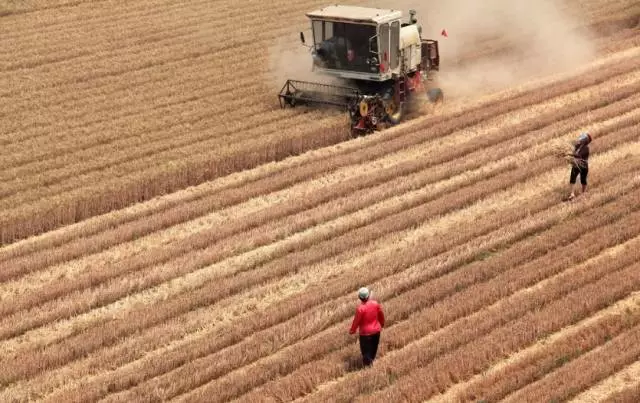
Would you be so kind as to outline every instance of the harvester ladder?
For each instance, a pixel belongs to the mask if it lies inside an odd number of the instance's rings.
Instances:
[[[397,91],[398,97],[397,101],[402,105],[405,101],[406,95],[406,76],[407,78],[405,67],[405,59],[404,50],[401,50],[400,55],[400,73],[397,80]]]

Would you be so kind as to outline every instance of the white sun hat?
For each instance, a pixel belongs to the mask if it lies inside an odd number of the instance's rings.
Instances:
[[[358,290],[358,295],[359,299],[368,299],[370,294],[369,290],[365,287],[363,287]]]

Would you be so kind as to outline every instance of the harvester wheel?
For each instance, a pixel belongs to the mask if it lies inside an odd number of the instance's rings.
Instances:
[[[362,100],[359,105],[359,110],[360,116],[364,117],[368,115],[369,106],[366,100]]]
[[[402,119],[403,115],[403,111],[402,104],[398,104],[395,99],[392,95],[386,95],[383,99],[384,108],[387,115],[389,121],[394,125],[400,123]]]
[[[427,91],[427,96],[430,102],[434,103],[438,103],[443,102],[443,93],[441,89],[439,88],[432,88]]]

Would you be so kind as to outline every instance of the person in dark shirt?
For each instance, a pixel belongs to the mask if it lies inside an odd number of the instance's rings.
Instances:
[[[353,334],[359,329],[359,342],[364,366],[370,366],[373,362],[376,356],[379,342],[381,329],[384,327],[385,319],[382,307],[378,302],[370,299],[370,293],[368,289],[363,287],[359,290],[358,295],[361,303],[357,308],[349,333]]]
[[[570,175],[570,183],[571,193],[568,200],[570,200],[576,197],[574,189],[578,175],[579,176],[583,194],[587,189],[587,178],[589,169],[588,166],[589,152],[590,154],[589,145],[592,139],[589,133],[582,133],[576,142],[573,154],[573,160]]]

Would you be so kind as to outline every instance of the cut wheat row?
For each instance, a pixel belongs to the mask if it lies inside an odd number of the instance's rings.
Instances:
[[[290,310],[292,306],[296,306],[294,305],[286,304],[282,306],[284,307],[282,308],[286,308],[286,310]],[[114,356],[115,357],[120,357],[120,353],[119,353]],[[133,351],[128,350],[127,349],[129,355]],[[231,328],[233,329],[228,329],[231,330],[235,331],[238,329]],[[249,322],[247,323],[251,323],[253,322]],[[135,352],[135,347],[134,350]],[[279,310],[278,312],[280,312]]]
[[[140,269],[172,259],[171,266],[156,266],[153,276],[156,282],[170,274],[174,277],[193,266],[193,261],[196,257],[204,263],[195,267],[206,265],[284,238],[318,224],[375,204],[373,215],[368,215],[367,220],[379,219],[413,205],[431,200],[447,192],[481,178],[472,171],[462,176],[451,178],[435,187],[431,186],[414,193],[416,196],[405,195],[396,208],[382,207],[383,200],[413,189],[426,186],[449,175],[459,174],[482,165],[482,161],[469,164],[463,161],[462,166],[449,163],[434,169],[413,172],[409,177],[394,166],[383,175],[371,171],[369,180],[357,176],[351,180],[342,180],[335,185],[326,187],[318,201],[298,208],[293,202],[310,191],[302,185],[300,195],[288,194],[287,203],[281,204],[278,196],[273,198],[278,207],[259,204],[251,210],[243,210],[243,205],[231,209],[223,210],[216,214],[219,218],[207,221],[206,227],[215,228],[215,232],[203,229],[197,236],[183,237],[187,248],[171,248],[169,241],[178,235],[173,231],[154,241],[144,237],[140,242],[155,259],[151,261],[146,258],[137,264],[123,259],[128,254],[137,253],[135,247],[127,251],[118,249],[113,252],[115,259],[106,253],[74,262],[73,268],[63,264],[54,270],[49,269],[2,286],[2,297],[12,309],[19,309],[20,303],[15,302],[12,293],[24,297],[29,288],[42,297],[44,290],[39,290],[39,284],[45,284],[48,290],[56,289],[54,278],[64,276],[63,282],[67,284],[77,276],[79,268],[93,272],[92,268],[101,265],[108,261],[110,265],[134,266],[127,270],[134,275],[138,284],[143,285]],[[486,175],[495,175],[509,169],[518,161],[527,161],[545,153],[543,146],[528,155],[522,153],[510,156],[509,149],[503,150],[499,149],[492,153],[493,157],[502,155],[505,159],[484,167],[476,173]],[[606,131],[613,131],[638,122],[636,117],[629,121],[623,120],[607,127]],[[355,191],[357,182],[374,186],[369,190]],[[188,259],[184,261],[176,257],[192,250]],[[195,227],[189,222],[184,229],[184,236]],[[332,235],[336,234],[338,221],[332,221]],[[73,287],[59,293],[50,295],[59,296],[69,293]],[[213,253],[197,250],[208,245]],[[341,232],[354,228],[352,224],[348,224]],[[93,286],[97,284],[95,274],[91,274]],[[394,178],[384,185],[384,176]],[[544,140],[544,134],[540,133],[536,141]],[[152,251],[155,244],[159,247],[156,254]],[[367,224],[359,219],[357,226]],[[224,217],[236,217],[235,222]],[[285,247],[288,252],[292,247]],[[16,264],[10,260],[9,265]],[[353,194],[347,197],[350,190]]]
[[[244,354],[245,358],[236,363],[244,362],[246,366],[246,354],[253,354],[258,351],[262,354],[268,354],[264,347],[264,343],[273,344],[270,337],[265,334],[255,336],[234,348],[223,350],[219,353],[193,361],[189,364],[179,369],[176,373],[170,374],[154,381],[143,389],[138,388],[137,395],[143,396],[151,390],[165,390],[163,396],[170,397],[170,393],[183,392],[197,385],[210,377],[222,376],[230,370],[229,366],[234,357]],[[287,361],[279,362],[280,358],[288,361],[293,357],[298,357],[293,361],[304,360],[316,355],[318,350],[325,348],[336,348],[336,343],[342,343],[344,329],[347,325],[345,321],[340,323],[342,329],[332,328],[331,332],[320,337],[314,337],[308,341],[301,343],[299,350],[289,348],[283,353],[277,353],[278,346],[268,347],[272,354],[278,354],[279,358],[261,360],[257,365],[234,373],[221,381],[218,385],[220,390],[231,388],[236,390],[241,386],[232,380],[249,385],[244,387],[255,387],[259,382],[271,379],[275,376],[271,368],[277,368],[277,374],[282,375],[288,365]],[[290,327],[296,323],[288,324],[287,329],[305,329],[304,332],[310,331],[308,322],[311,317],[315,319],[316,315],[310,314],[300,318],[298,326]],[[350,310],[347,306],[341,305],[339,311],[340,316],[330,321],[334,323],[349,315]],[[176,382],[181,373],[191,371],[197,375],[188,380]],[[293,333],[292,340],[300,340],[313,334],[299,334]],[[381,289],[380,294],[397,295],[398,289],[394,293],[393,289]],[[401,317],[412,309],[410,303],[409,307],[401,308],[397,314]],[[328,325],[328,317],[320,322]],[[308,347],[316,345],[324,347],[314,347],[309,352]],[[241,374],[250,374],[249,378],[243,378]],[[259,368],[264,373],[260,374],[254,371]],[[394,284],[393,280],[388,280],[388,284]],[[222,356],[227,358],[223,361],[219,360]],[[398,308],[397,304],[393,303],[394,308]],[[283,344],[280,348],[287,347]]]
[[[614,393],[610,396],[603,400],[603,402],[608,403],[636,403],[638,400],[638,396],[640,396],[640,383],[636,383],[629,386],[625,388],[621,391]]]
[[[614,377],[614,388],[608,387],[605,392],[606,397],[596,400],[608,403],[632,403],[636,402],[640,393],[640,378],[638,375],[638,367],[640,367],[640,362],[636,362],[618,373]],[[573,402],[582,397],[584,397],[584,401],[588,401],[589,397],[588,391],[572,400]],[[605,382],[611,380],[609,377]],[[608,382],[605,386],[609,386]],[[592,401],[596,401],[594,398]]]
[[[30,283],[32,280],[29,280]],[[94,282],[96,281],[94,280],[93,280]],[[11,305],[10,303],[9,305]],[[65,281],[66,281],[66,280],[65,279]],[[55,288],[55,287],[54,286],[54,288]]]
[[[300,356],[300,351],[284,352],[281,357],[288,360],[292,357],[299,357],[294,360],[302,364],[309,358],[302,358],[306,356],[310,358],[314,356],[314,350],[330,348],[332,350],[337,349],[341,352],[332,355],[332,359],[324,358],[322,362],[316,361],[311,364],[304,365],[283,383],[281,390],[288,390],[295,384],[299,385],[304,384],[309,387],[309,378],[302,382],[297,382],[295,374],[298,373],[300,377],[307,372],[307,368],[318,366],[318,370],[314,371],[314,378],[317,382],[325,376],[333,377],[336,371],[343,371],[344,369],[341,363],[352,353],[349,348],[344,347],[348,341],[348,337],[342,336],[344,329],[334,328],[331,332],[323,337],[311,339],[306,343],[311,343],[316,346],[325,346],[323,347],[313,347],[311,351]],[[473,283],[482,280],[474,276],[469,276],[469,270],[463,270],[459,272],[454,270],[451,274],[439,279],[436,277],[433,282],[427,281],[426,286],[418,287],[423,281],[414,283],[412,291],[408,293],[394,303],[392,311],[396,311],[395,317],[401,320],[405,318],[408,314],[421,306],[428,305],[429,301],[423,301],[424,297],[431,301],[444,297],[449,293],[453,292],[461,286],[464,290],[465,284]],[[223,389],[241,381],[242,378],[237,376],[242,372],[246,373],[246,370],[235,374],[235,382],[233,376],[228,383],[222,382],[219,384],[214,384],[217,390],[218,388]],[[257,380],[253,381],[254,378],[248,378],[242,382],[257,382],[262,378],[264,382],[265,377],[259,376]],[[504,270],[504,263],[498,262],[499,266],[494,267],[494,270]],[[342,327],[346,326],[347,320],[342,323]],[[261,368],[263,366],[255,366],[253,369]],[[517,256],[521,256],[515,254],[510,257]],[[525,261],[527,257],[525,253],[524,257]],[[255,393],[263,393],[260,390]],[[245,388],[251,387],[246,384]],[[384,302],[388,305],[390,301]],[[551,231],[552,236],[555,231]],[[573,236],[577,236],[574,231]],[[271,379],[266,376],[266,380]],[[275,365],[284,365],[281,363]],[[288,365],[296,365],[292,363]]]
[[[144,284],[144,280],[140,276],[141,274],[140,269],[161,262],[169,257],[173,258],[172,264],[166,267],[159,266],[151,277],[158,283],[161,279],[168,280],[167,276],[170,272],[172,277],[177,277],[180,273],[187,272],[193,268],[202,267],[212,263],[212,257],[214,262],[221,260],[221,258],[232,256],[233,253],[243,252],[242,250],[238,251],[237,246],[233,245],[235,249],[229,249],[229,246],[220,245],[215,243],[209,247],[214,254],[194,251],[197,254],[191,253],[187,260],[178,259],[174,259],[177,254],[181,253],[180,249],[176,250],[167,247],[167,243],[160,242],[162,248],[167,253],[156,255],[156,260],[150,262],[146,256],[142,260],[138,259],[139,263],[135,263],[135,259],[129,263],[125,261],[115,261],[106,257],[102,257],[101,259],[110,261],[109,265],[118,265],[120,269],[119,273],[123,273],[122,269],[126,270],[123,272],[131,272],[136,278],[135,282],[140,285]],[[29,289],[40,283],[46,284],[45,289],[34,289],[34,296],[36,295],[40,298],[53,298],[67,294],[71,292],[75,289],[71,281],[74,277],[74,269],[61,266],[58,275],[54,272],[50,274],[46,273],[42,280],[39,280],[38,277],[31,276],[24,279],[25,284]],[[401,200],[398,208],[389,210],[388,208],[381,210],[379,206],[375,208],[379,211],[375,212],[373,216],[369,216],[367,220],[383,218],[386,215],[392,214],[401,211],[397,209],[401,209],[430,200],[442,194],[443,191],[447,191],[447,188],[440,186],[440,188],[436,187],[432,189],[428,188],[418,193],[424,195],[412,201],[408,197]],[[195,237],[186,238],[185,242],[188,247],[194,247],[197,249],[215,241],[247,229],[246,227],[237,227],[230,232],[226,231],[221,221],[222,228],[214,223],[209,224],[216,228],[217,235],[209,230],[197,236],[203,240],[194,243]],[[4,311],[9,313],[21,308],[28,307],[23,305],[25,302],[29,301],[24,292],[26,288],[18,286],[22,291],[16,291],[19,296],[18,301],[9,294],[4,294],[3,297],[5,309],[10,309],[13,311]],[[235,212],[232,209],[229,213],[222,215],[222,217],[230,215],[239,217],[239,221],[250,221],[259,223],[263,223],[262,227],[256,228],[256,233],[259,237],[267,227],[275,228],[272,222],[271,224],[268,219],[263,218],[254,215],[245,217],[242,215],[241,211]],[[95,287],[98,283],[97,275],[92,268],[100,264],[100,259],[93,262],[85,263],[85,267],[90,271],[86,272],[91,280],[91,284]],[[512,163],[507,160],[497,164],[498,171],[492,172],[486,168],[480,171],[491,176],[499,173],[510,167]],[[345,212],[344,205],[348,205],[351,211],[354,211],[353,206],[343,200],[339,200],[335,203],[338,207],[340,211],[332,217],[338,217]],[[637,124],[637,119],[635,118],[628,122],[622,121],[620,126],[614,125],[607,128],[607,130],[615,130],[630,124]],[[463,185],[467,182],[474,180],[474,176],[465,175],[462,179],[466,182],[455,181],[451,182],[452,185],[457,186]],[[35,304],[39,305],[39,314],[33,317],[34,321],[36,316],[40,317],[46,309],[42,304],[45,301],[41,299]],[[412,187],[417,186],[423,186],[429,183],[417,182],[413,180],[406,183]],[[292,246],[295,250],[301,246],[292,245],[291,247],[284,247],[281,249],[290,253]],[[108,279],[115,275],[104,272],[101,274],[101,278]],[[527,157],[519,156],[513,157],[517,159],[518,157],[526,158],[536,158],[537,152]],[[342,184],[341,188],[348,192],[349,187],[348,183]],[[331,236],[335,236],[336,225],[332,223],[332,231]],[[255,239],[250,239],[249,243],[252,247],[256,247]],[[57,282],[61,285],[66,284],[66,288],[58,290],[59,287],[55,285]],[[374,193],[374,197],[370,201],[375,202],[380,191]],[[368,223],[368,221],[362,222],[358,219],[357,226],[361,226]],[[54,277],[64,276],[64,280],[53,280]],[[311,219],[311,223],[319,221],[312,216],[307,219]],[[346,231],[354,227],[352,225],[345,227],[342,231]],[[440,169],[439,176],[444,177],[444,172]],[[114,285],[112,293],[120,287]],[[5,286],[16,289],[11,283]],[[198,254],[202,255],[206,260],[198,258]],[[125,278],[118,281],[131,282]],[[125,291],[129,292],[134,291],[128,287]],[[70,305],[66,305],[65,311],[68,311]],[[273,213],[274,209],[269,209],[269,214]],[[326,211],[320,211],[326,217]],[[229,255],[220,255],[228,251]],[[271,254],[269,258],[272,259],[276,257]],[[251,262],[256,262],[255,258],[251,258]],[[392,169],[391,173],[398,173]],[[373,177],[375,183],[376,173]],[[288,230],[290,234],[295,231]],[[225,243],[229,245],[228,238]],[[286,211],[292,207],[283,209]],[[101,292],[107,292],[103,288]],[[297,197],[293,197],[290,199],[297,199]],[[148,243],[143,243],[148,247]],[[408,178],[404,177],[405,182]],[[384,215],[380,216],[381,211]],[[274,239],[268,237],[266,239]],[[197,263],[198,260],[202,263]],[[79,279],[82,280],[82,275]],[[80,280],[80,283],[85,282]],[[603,135],[607,133],[604,131]],[[282,216],[286,216],[286,213]],[[427,199],[424,198],[426,195]],[[454,190],[455,188],[450,189]],[[243,238],[238,239],[242,240]]]
[[[189,264],[188,260],[182,263],[178,262],[179,263],[174,266],[178,267],[182,266],[184,264],[189,265]],[[173,268],[171,267],[167,267],[166,270],[161,270],[160,273],[164,272],[164,271],[168,272],[172,272]],[[27,282],[37,281],[36,277],[31,279],[27,279]],[[67,276],[71,274],[72,273],[67,271],[69,270],[67,268],[65,273]],[[406,198],[403,202],[402,200],[403,205],[407,205],[406,204],[408,200]],[[48,284],[48,289],[49,288],[55,288],[56,287],[51,287],[52,285],[53,284]],[[140,273],[136,271],[134,272],[137,276]],[[419,202],[420,200],[421,199],[417,199],[413,202],[414,204],[417,200]],[[54,277],[58,276],[55,274],[53,274],[53,278]],[[93,281],[95,285],[95,280],[93,280]],[[430,193],[430,191],[425,192]],[[224,246],[223,249],[225,249],[226,248]],[[226,247],[227,250],[229,248],[227,247]],[[14,305],[12,304],[7,304],[10,305]],[[433,190],[437,190],[437,188]],[[384,214],[388,214],[390,213],[386,213]],[[374,215],[372,218],[375,217]],[[47,284],[48,282],[48,280],[47,279]],[[502,165],[505,166],[505,164]],[[424,192],[420,192],[423,193],[425,193]],[[68,281],[68,279],[65,280]],[[140,279],[136,280],[139,281],[139,280]],[[471,179],[473,178],[472,176]],[[43,308],[45,307],[40,307]]]
[[[580,119],[576,119],[576,122],[585,122],[604,119],[608,113],[621,114],[628,108],[632,106],[635,101],[631,98],[619,104],[615,103],[594,112],[587,112],[587,121],[583,120],[584,114],[580,115]],[[402,170],[398,170],[396,166],[390,171],[390,175],[386,174],[380,178],[389,177],[393,178],[401,175],[405,177],[408,173],[412,173],[419,169],[424,169],[425,162],[427,167],[437,163],[443,163],[448,160],[441,158],[448,153],[451,154],[451,150],[444,149],[441,153],[436,152],[437,156],[434,156],[433,160],[427,158],[428,162],[424,160],[420,165],[413,163],[409,165],[410,171],[406,171],[406,167],[401,166]],[[539,131],[535,133],[535,137],[540,140],[547,138],[555,130],[561,132],[572,130],[577,128],[576,123],[568,124],[561,122],[559,124],[553,125],[543,132]],[[447,171],[452,168],[454,173],[462,170],[480,166],[481,162],[470,164],[469,165],[468,158],[466,158],[462,167],[451,166],[451,164],[447,164]],[[517,144],[515,144],[511,140],[512,146],[503,151],[495,150],[498,153],[496,157],[507,155],[509,151],[508,150],[517,150]],[[6,267],[7,271],[3,271],[7,276],[9,272],[17,270],[20,264],[12,261],[7,264],[12,267]],[[529,123],[528,125],[522,125],[522,129],[512,133],[515,138],[519,132],[528,131],[528,127],[532,127]],[[521,140],[527,143],[532,143],[533,139],[533,136],[528,136],[527,139]],[[480,153],[479,157],[481,161],[486,160],[486,154]],[[456,152],[464,151],[469,147],[464,147],[461,151],[459,147],[455,148]],[[333,196],[343,194],[344,192],[337,194],[328,190],[328,193],[332,193]],[[306,209],[317,204],[305,204]],[[362,177],[359,177],[358,182],[362,181]],[[471,154],[471,156],[479,153],[477,152]],[[556,119],[556,117],[550,117],[550,119]],[[148,247],[148,243],[145,239],[145,243]],[[222,212],[220,213],[228,215],[227,213]],[[413,184],[413,186],[418,186],[417,184]],[[231,212],[228,214],[237,214]],[[349,190],[356,189],[354,188],[350,188]],[[612,129],[615,127],[611,127],[608,129]],[[49,252],[46,256],[50,256]],[[92,243],[96,241],[93,239]],[[344,189],[344,183],[342,186]],[[484,155],[484,160],[482,157]],[[630,106],[622,106],[626,105]]]
[[[137,370],[136,373],[138,373]],[[344,293],[344,290],[343,291]],[[192,352],[193,352],[193,351],[192,350]]]
[[[520,318],[466,345],[454,354],[436,360],[427,367],[416,370],[413,374],[398,380],[388,389],[370,396],[370,401],[388,401],[387,399],[402,396],[412,401],[427,398],[450,386],[453,380],[464,378],[481,371],[486,362],[524,347],[546,333],[558,330],[562,327],[589,316],[629,294],[640,282],[639,264],[635,263],[622,269],[616,269],[615,262],[603,264],[609,269],[603,278],[576,289],[578,282],[565,284],[562,291],[558,290],[558,301],[546,299],[556,291],[546,291],[544,297],[534,301],[542,306],[531,304],[527,305],[532,312],[526,313]],[[414,389],[408,387],[408,382],[414,382],[420,374],[422,383]],[[443,369],[452,370],[447,377],[438,376],[437,371]],[[506,314],[508,307],[502,306],[494,315]],[[375,381],[386,382],[382,380],[377,376]],[[468,361],[463,357],[469,357]]]
[[[139,164],[143,166],[150,163],[143,159],[140,163],[136,159],[147,155],[164,160],[171,160],[170,156],[165,156],[159,151],[166,150],[172,150],[173,155],[182,155],[190,152],[184,147],[200,147],[202,141],[209,141],[208,131],[201,132],[196,129],[192,134],[176,138],[172,136],[157,143],[141,138],[133,138],[134,143],[128,145],[126,141],[117,141],[105,147],[101,145],[93,147],[94,153],[90,152],[91,148],[74,151],[78,156],[57,157],[52,160],[45,160],[27,168],[28,172],[7,168],[6,175],[10,177],[20,177],[20,180],[8,181],[2,195],[6,197],[20,190],[24,190],[44,184],[51,187],[60,181],[71,178],[75,175],[87,174],[97,170],[105,169],[130,160],[135,160],[135,165],[124,164],[121,170],[128,172],[138,169]],[[603,103],[602,99],[607,98],[609,102],[614,102],[625,95],[637,92],[637,88],[632,83],[637,82],[637,73],[632,73],[628,76],[624,75],[596,87],[583,90],[576,95],[571,95],[571,99],[584,94],[585,97],[592,96],[596,103]],[[253,137],[257,129],[247,131],[241,136],[229,134],[222,132],[212,143],[225,142],[227,147],[232,147],[235,141],[241,142],[245,137]],[[94,155],[86,164],[73,164],[74,159],[80,159],[79,156],[88,157]],[[274,124],[271,130],[268,124],[266,128],[261,126],[260,130],[266,130],[265,137],[278,130],[278,126]],[[565,101],[561,98],[549,102],[550,107]],[[560,118],[571,112],[570,110],[560,112],[554,111]],[[534,108],[531,113],[540,113],[544,112],[543,106],[548,104],[543,103],[539,111]],[[130,152],[116,153],[115,150],[131,148]],[[109,171],[109,177],[118,176],[118,173]],[[44,171],[48,174],[35,176],[34,173]],[[256,127],[252,122],[247,122],[246,127]],[[145,147],[130,147],[142,143]],[[45,195],[33,195],[37,200]],[[3,203],[12,203],[12,198],[10,198]],[[620,92],[611,93],[619,87]],[[70,183],[66,186],[73,188],[74,184]],[[30,201],[21,199],[20,203]],[[226,136],[233,140],[229,143]],[[55,169],[66,165],[66,168]],[[499,117],[495,121],[503,119]]]
[[[526,386],[505,398],[505,402],[530,402],[539,401],[544,398],[557,399],[566,399],[570,398],[586,388],[628,365],[640,359],[640,325],[636,324],[631,329],[608,340],[600,347],[592,351],[587,352],[550,373],[543,378]],[[619,320],[635,322],[635,315],[632,320],[629,315]]]
[[[44,304],[44,301],[40,300],[38,304],[38,312],[34,312],[28,322],[22,321],[21,326],[27,325],[27,323],[31,323],[30,327],[41,321],[47,321],[52,319],[44,319],[51,315],[46,313],[48,309],[54,308],[54,312],[63,312],[67,315],[73,312],[74,300],[82,301],[88,298],[95,302],[102,300],[95,295],[91,297],[80,297],[88,292],[92,293],[95,292],[89,289],[85,292],[69,294],[71,290],[67,290],[61,294],[50,294],[50,292],[59,288],[49,284],[47,290],[41,290],[37,293],[32,295],[45,293],[49,295],[49,297],[59,295],[70,294],[64,298],[70,302],[61,304],[59,300],[54,300],[50,303]],[[282,275],[283,265],[268,263],[274,268],[271,270],[275,270],[274,274],[263,274],[256,276],[251,276],[252,273],[242,273],[239,280],[238,278],[232,278],[232,284],[238,283],[242,283],[242,278],[247,277],[254,277],[246,280],[252,284],[263,279],[270,279],[275,275],[277,276]],[[212,270],[209,268],[205,268],[189,275],[196,282],[189,287],[194,288],[201,287],[203,281],[208,282],[212,281],[212,277],[208,276],[203,278],[203,274]],[[112,298],[116,297],[118,292],[124,292],[128,293],[132,291],[130,286],[120,291],[121,288],[118,281],[113,287],[113,289],[106,289],[103,287],[98,288],[100,294],[105,295],[105,294]],[[164,272],[173,272],[177,269],[179,273],[178,267],[185,266],[188,268],[193,265],[194,261],[187,260],[181,264],[175,267],[169,267],[164,270],[160,270],[158,274],[151,276],[151,278],[157,280],[159,275]],[[19,309],[21,304],[24,303],[24,296],[21,297],[9,304],[5,305],[5,309]],[[264,262],[267,263],[273,260],[273,263],[276,263],[281,260],[278,256],[270,254],[266,256],[267,260]],[[92,273],[90,277],[87,277],[87,281],[94,286],[96,285],[96,280],[95,278],[96,274]],[[302,245],[302,251],[303,251],[316,241],[310,241]],[[363,232],[358,230],[356,233],[348,235],[352,238],[359,239],[358,232]],[[223,293],[218,293],[218,296],[226,295],[227,292],[232,292],[235,286],[231,286],[233,287]],[[139,283],[141,280],[139,276],[139,271],[135,271],[136,277],[135,281]],[[11,327],[12,332],[20,331],[20,327]],[[253,266],[256,264],[255,258],[249,260]],[[291,251],[291,247],[284,247],[283,251]],[[69,281],[66,278],[65,281],[59,283],[62,286]],[[15,322],[10,316],[7,320],[11,323]],[[149,303],[149,295],[145,295],[145,300]],[[388,228],[391,230],[398,225],[393,225]],[[197,265],[195,268],[201,267],[202,263],[198,264],[196,260]],[[348,246],[341,246],[342,249],[337,250],[343,250]],[[294,250],[299,249],[293,244]],[[323,256],[321,249],[320,253],[319,257]],[[362,242],[360,239],[355,245]],[[618,141],[622,140],[624,137],[623,135]],[[166,291],[161,294],[166,296]],[[349,245],[346,241],[343,245]],[[337,251],[333,247],[332,252]],[[60,307],[64,307],[64,309],[60,311]],[[126,283],[131,283],[127,279]],[[86,306],[83,302],[82,306]],[[317,257],[312,259],[319,259]],[[400,230],[402,227],[398,227]],[[365,236],[363,239],[367,239]],[[78,330],[77,326],[75,330]],[[177,283],[179,284],[183,281]],[[51,308],[46,307],[51,306]]]
[[[640,361],[636,361],[617,372],[595,384],[569,400],[571,402],[589,402],[604,401],[608,402],[615,401],[616,395],[620,395],[620,401],[623,401],[622,395],[627,393],[634,388],[634,384],[638,384],[640,381],[639,372],[640,374]],[[640,306],[640,302],[637,301],[637,294],[635,294],[636,299],[632,302],[627,303],[625,314],[630,314],[635,311],[636,306]],[[640,396],[637,391],[635,396]]]
[[[287,170],[290,174],[292,173],[291,169],[298,167],[293,173],[293,179],[301,180],[304,178],[310,178],[313,172],[304,172],[305,176],[297,173],[303,171],[299,167],[301,163],[306,163],[308,159],[307,156],[303,156],[290,159],[289,164],[281,163],[275,166],[262,167],[259,169],[255,169],[246,175],[240,175],[241,176],[250,176],[253,189],[258,189],[258,191],[252,194],[260,194],[264,186],[259,183],[261,182],[254,182],[264,175],[266,175],[264,179],[268,179],[270,183],[275,182],[275,178],[272,177],[273,173]],[[355,148],[364,146],[357,142],[352,142],[351,144],[341,145],[340,150],[334,149],[329,151],[330,155],[325,155],[328,153],[320,152],[316,152],[309,154],[312,159],[322,158],[323,160],[330,156],[335,157],[332,161],[326,161],[326,165],[342,166],[344,163],[337,160],[335,158],[345,152],[351,152]],[[201,196],[200,194],[194,195],[194,192],[190,192],[189,197],[199,199],[211,191],[208,186],[200,186],[205,189],[205,193]],[[224,196],[220,195],[221,196],[216,198],[213,200],[228,199],[232,201],[237,199],[236,195],[230,198],[228,194]],[[383,137],[370,137],[365,140],[366,144],[372,144],[372,140],[376,142]],[[195,206],[189,206],[181,211],[191,211]],[[507,99],[503,95],[494,96],[494,98],[502,99]],[[84,232],[78,237],[81,238],[88,235],[90,233]],[[91,229],[93,230],[96,226],[96,222],[91,222]],[[115,225],[115,221],[113,224],[106,224],[106,228]],[[280,184],[273,188],[277,189],[284,184]],[[147,205],[152,204],[156,207],[156,203],[147,203]],[[169,203],[166,208],[173,206]],[[510,90],[509,94],[514,94],[514,92]],[[235,179],[238,175],[233,175]],[[285,179],[282,175],[280,179]],[[218,189],[216,186],[212,189]],[[102,228],[100,225],[97,229]],[[209,205],[205,205],[205,209]],[[196,210],[200,210],[199,206]],[[15,246],[12,250],[16,250]],[[7,251],[6,247],[3,251]],[[233,183],[237,183],[235,180]],[[277,183],[281,183],[281,180]]]
[[[92,138],[100,138],[99,133],[109,128],[104,127],[94,127],[92,130],[95,134],[78,132],[78,133],[68,133],[64,130],[57,130],[57,132],[65,136],[67,140],[66,142],[61,138],[56,138],[54,143],[55,147],[53,150],[33,150],[37,153],[29,158],[40,158],[51,153],[55,151],[57,152],[65,150],[67,148],[77,148],[80,144],[85,144],[85,146],[92,144]],[[625,72],[633,71],[637,66],[637,59],[631,58],[629,61],[629,68]],[[131,132],[136,126],[130,127],[124,126],[119,129],[125,133]],[[5,161],[5,165],[9,166],[13,165],[13,162]],[[78,134],[82,134],[84,135],[78,139]],[[227,80],[230,82],[235,82],[235,80]],[[110,128],[113,122],[109,122]],[[122,134],[117,137],[121,137],[125,134]],[[165,124],[170,122],[160,122]],[[599,76],[604,73],[598,73]],[[585,85],[590,85],[589,83],[585,83]],[[163,127],[157,125],[155,127]],[[597,80],[594,84],[599,82]],[[41,154],[44,152],[48,154]],[[618,69],[619,65],[615,68]],[[552,93],[550,96],[554,96]],[[53,141],[51,138],[49,141]],[[79,140],[81,143],[77,143]]]
[[[476,122],[477,122],[481,121],[483,116],[477,116],[476,118],[475,114],[470,116],[472,117],[472,123],[474,118]],[[46,228],[52,225],[50,222],[47,222],[39,224]],[[57,219],[56,218],[54,222],[59,220],[62,219],[62,223],[70,219],[61,217]],[[519,102],[513,102],[509,105],[512,106],[512,104],[514,108],[518,106]],[[85,214],[94,215],[88,212],[88,213],[79,214],[80,217],[84,217],[87,215]],[[3,230],[8,231],[10,231],[10,227],[8,228],[7,229],[8,225],[7,225],[3,227]],[[112,200],[114,201],[110,201],[110,203],[114,203],[117,205],[118,205],[118,201],[116,200]],[[137,192],[143,191],[144,193],[145,189],[138,189]],[[557,86],[553,88],[557,89],[556,90],[562,87],[563,86]],[[145,193],[150,191],[154,193],[157,193],[150,189],[145,192]],[[210,165],[210,161],[207,161],[207,165]],[[74,216],[78,217],[78,214],[74,214]],[[414,140],[408,139],[410,140],[408,141],[416,141]],[[477,114],[481,115],[483,114],[479,113]],[[129,191],[134,190],[132,189],[128,191],[131,192]],[[93,209],[89,210],[92,211],[93,211]],[[68,210],[67,213],[68,214],[69,214]],[[588,78],[585,79],[589,80]],[[236,168],[238,168],[237,165]],[[103,209],[105,208],[103,207],[102,207]],[[26,210],[25,213],[27,213]],[[122,203],[124,202],[119,202]],[[76,220],[71,220],[74,221]]]
[[[640,296],[632,295],[595,315],[553,334],[500,362],[481,374],[475,376],[468,381],[457,384],[431,401],[435,402],[468,401],[481,399],[496,401],[502,399],[511,392],[523,387],[578,356],[597,347],[636,324],[638,311],[640,307]],[[628,247],[628,244],[622,244],[618,248]],[[609,390],[613,387],[603,385]],[[601,396],[603,391],[595,393]]]
[[[451,298],[443,300],[413,315],[411,325],[393,327],[387,330],[387,349],[399,351],[387,352],[376,369],[364,373],[345,375],[340,382],[329,384],[310,396],[314,401],[330,394],[339,400],[350,399],[366,391],[371,391],[391,384],[388,374],[395,380],[390,389],[378,396],[382,399],[396,399],[407,394],[411,383],[415,394],[422,398],[451,384],[451,378],[438,379],[437,373],[451,374],[460,380],[479,367],[476,361],[496,357],[495,348],[514,348],[516,344],[509,342],[508,334],[513,339],[532,337],[532,333],[515,331],[518,325],[527,326],[527,312],[544,301],[551,301],[583,283],[577,279],[572,279],[572,275],[582,276],[587,284],[603,276],[618,277],[611,272],[617,267],[635,263],[633,255],[619,253],[613,261],[588,264],[589,270],[572,270],[551,280],[547,287],[536,287],[518,292],[505,300],[500,301],[525,286],[531,286],[548,277],[564,271],[578,261],[617,244],[618,240],[628,239],[638,234],[638,212],[633,212],[629,220],[621,219],[602,229],[585,234],[575,242],[560,249],[569,257],[560,261],[546,256],[532,260],[523,266],[509,269],[494,280],[476,285]],[[536,312],[540,320],[539,331],[549,324],[548,313]],[[635,287],[635,282],[627,282],[622,289],[627,292]],[[604,233],[614,235],[611,239],[604,240],[599,236]],[[462,355],[469,358],[463,366],[459,359]],[[590,303],[596,303],[598,293],[594,293]],[[418,376],[427,382],[414,383]],[[480,309],[477,313],[469,317],[459,315],[467,315]],[[424,337],[431,330],[442,329]],[[627,228],[622,235],[619,231],[623,226]],[[632,265],[628,270],[632,272],[637,268]],[[452,319],[463,318],[448,325]],[[407,345],[414,337],[418,340]],[[542,262],[556,260],[546,265]],[[632,222],[633,228],[626,226]]]

